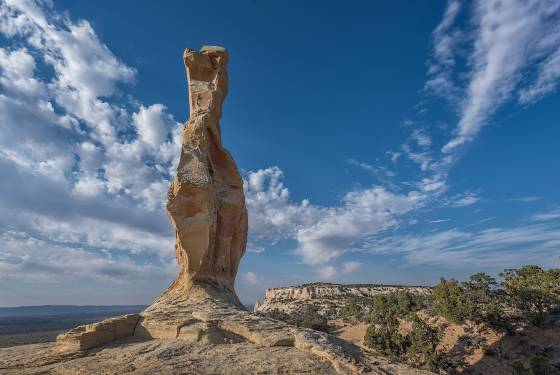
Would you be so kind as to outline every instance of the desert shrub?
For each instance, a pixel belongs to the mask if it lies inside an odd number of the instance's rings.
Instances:
[[[300,327],[309,328],[325,332],[328,332],[328,328],[327,319],[318,313],[318,309],[313,306],[309,306],[302,312],[296,312],[289,314],[277,309],[271,310],[262,314],[270,318],[283,321],[289,324]]]
[[[398,299],[395,293],[381,294],[373,296],[369,319],[372,324],[367,329],[364,339],[365,345],[375,349],[389,357],[399,357],[404,354],[409,345],[409,338],[399,333],[399,322],[398,318],[404,315],[403,311],[399,308]]]
[[[520,361],[517,360],[512,363],[512,375],[531,375],[531,370],[525,367]]]
[[[547,313],[558,303],[560,286],[560,270],[544,270],[537,266],[528,265],[518,269],[507,269],[501,274],[503,278],[501,290],[495,279],[484,273],[473,274],[468,281],[461,283],[454,279],[447,280],[442,278],[433,290],[433,306],[436,312],[453,322],[460,324],[470,320],[480,323],[484,322],[498,329],[511,331],[511,324],[504,312],[506,304],[524,313],[534,325],[541,325]]]
[[[484,322],[497,329],[508,332],[512,330],[512,326],[505,313],[504,298],[504,293],[495,279],[485,273],[481,272],[470,276],[469,281],[462,283],[466,296],[468,307],[470,314],[469,318],[478,323]]]
[[[453,374],[457,372],[457,369],[465,367],[466,365],[464,358],[454,356],[448,353],[438,354],[437,369],[441,369],[448,373]]]
[[[408,337],[404,336],[399,333],[399,321],[394,315],[390,316],[388,315],[381,320],[377,320],[377,324],[371,324],[367,329],[364,338],[364,344],[380,352],[389,357],[399,357],[405,352],[409,345]]]
[[[441,315],[453,322],[461,324],[468,320],[474,321],[478,323],[486,322],[495,328],[506,330],[510,330],[510,326],[504,314],[503,293],[498,287],[498,284],[494,278],[484,273],[478,273],[471,276],[469,280],[461,283],[454,279],[446,280],[443,277],[433,290],[434,309]]]
[[[408,363],[414,363],[417,367],[421,367],[433,371],[437,369],[440,361],[440,357],[436,349],[437,346],[442,336],[442,331],[437,328],[433,328],[417,316],[415,314],[411,314],[409,318],[413,323],[411,331],[408,336],[410,345],[407,349]]]
[[[380,324],[390,317],[391,318],[395,318],[399,317],[397,306],[391,301],[388,295],[375,295],[372,299],[372,304],[370,309],[369,318],[370,322]]]
[[[279,320],[287,322],[290,320],[290,315],[282,311],[277,309],[272,309],[274,310],[270,310],[262,314],[272,319]]]
[[[325,311],[323,316],[327,319],[335,319],[338,317],[339,313],[338,313],[336,308],[334,307],[330,307]]]
[[[437,328],[433,328],[421,319],[415,314],[408,314],[406,319],[412,321],[412,329],[408,334],[402,335],[399,331],[399,321],[395,314],[386,316],[381,320],[377,320],[377,324],[371,324],[367,329],[364,339],[365,345],[374,349],[389,357],[402,360],[413,366],[427,369],[433,371],[439,368],[446,369],[454,368],[460,365],[459,361],[455,361],[450,357],[444,357],[437,352],[436,348],[442,336],[442,331]]]
[[[399,291],[386,294],[381,294],[373,296],[369,319],[371,322],[376,323],[383,321],[384,317],[389,315],[398,318],[404,317],[410,313],[419,310],[423,304],[423,300],[421,296],[405,291]]]
[[[401,359],[414,366],[428,369],[433,371],[442,365],[441,357],[436,348],[442,336],[442,331],[429,325],[413,313],[421,307],[421,302],[413,296],[399,292],[385,295],[374,296],[370,317],[372,324],[367,329],[364,339],[366,345],[390,357]],[[399,318],[403,318],[412,322],[412,329],[408,334],[404,335],[399,332]]]
[[[408,314],[408,313],[420,310],[424,305],[425,301],[425,297],[419,294],[412,293],[407,291],[399,291],[391,294],[392,297],[396,299],[399,312],[404,315]]]
[[[498,302],[499,298],[498,298],[501,294],[497,288],[498,284],[494,278],[485,273],[481,272],[470,276],[468,281],[461,283],[462,287],[468,296],[470,301],[468,303],[472,304],[472,310],[482,308],[483,312]]]
[[[481,348],[486,349],[487,345],[486,339],[482,336],[471,334],[465,334],[459,337],[459,341],[463,343],[465,347],[476,348]]]
[[[349,299],[351,300],[347,301],[340,311],[339,316],[343,318],[347,318],[354,317],[359,319],[362,317],[364,309],[358,301],[354,299]]]
[[[529,319],[531,323],[538,326],[543,324],[547,313],[558,303],[560,284],[560,274],[559,270],[545,270],[535,265],[528,265],[518,269],[506,269],[501,275],[503,278],[502,284],[507,300],[511,306],[517,309],[526,315]]]
[[[474,312],[474,309],[466,294],[463,286],[457,280],[453,279],[448,280],[441,278],[439,283],[433,288],[434,305],[434,309],[441,315],[450,321],[457,323],[463,323],[465,320],[470,319]]]
[[[318,312],[317,308],[309,306],[305,309],[300,319],[298,319],[299,315],[292,318],[295,320],[295,325],[300,327],[309,328],[320,331],[328,332],[328,328],[327,319],[320,314]]]

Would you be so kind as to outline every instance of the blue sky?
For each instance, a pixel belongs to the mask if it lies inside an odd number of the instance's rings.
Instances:
[[[222,120],[223,140],[243,172],[250,222],[250,242],[239,271],[236,288],[243,302],[252,303],[266,288],[313,281],[432,284],[441,276],[463,278],[479,270],[496,274],[503,269],[533,262],[546,267],[560,267],[559,147],[560,3],[550,0],[394,2],[267,2],[263,1],[167,2],[163,4],[135,1],[99,2],[1,0],[0,5],[0,305],[73,304],[149,304],[176,275],[172,233],[164,211],[165,195],[180,149],[181,124],[188,118],[186,79],[181,56],[184,48],[213,44],[228,47],[230,86]]]

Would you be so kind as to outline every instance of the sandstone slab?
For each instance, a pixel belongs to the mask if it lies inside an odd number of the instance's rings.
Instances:
[[[136,314],[130,314],[123,316],[104,320],[96,323],[79,326],[69,331],[58,336],[56,342],[56,350],[61,351],[79,351],[88,349],[123,338],[132,336],[137,323],[141,315]]]

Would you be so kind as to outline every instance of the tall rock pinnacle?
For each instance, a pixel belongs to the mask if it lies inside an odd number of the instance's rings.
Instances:
[[[219,120],[223,101],[227,93],[228,83],[227,69],[228,55],[226,48],[213,46],[203,46],[199,53],[187,48],[183,54],[189,84],[190,116],[185,125],[180,160],[177,170],[177,174],[170,187],[168,195],[167,212],[176,233],[175,253],[181,271],[169,290],[182,289],[198,282],[224,288],[233,292],[235,278],[240,260],[246,248],[248,226],[242,180],[232,157],[222,145]]]
[[[272,373],[379,374],[383,373],[420,374],[419,370],[412,373],[393,364],[379,365],[380,358],[368,359],[372,354],[323,332],[291,326],[247,311],[240,302],[234,291],[234,282],[240,260],[246,249],[248,223],[242,181],[233,159],[222,145],[220,127],[221,107],[227,92],[227,52],[223,47],[205,46],[198,52],[188,49],[183,53],[189,84],[190,118],[185,124],[180,161],[168,194],[167,213],[176,232],[176,256],[180,272],[169,288],[141,313],[107,319],[97,323],[79,326],[58,336],[53,353],[40,349],[41,357],[34,356],[28,363],[50,366],[60,360],[73,373],[113,373],[122,367],[139,374],[155,373]],[[87,352],[87,350],[118,340],[126,340],[133,336],[142,340],[114,343],[100,351]],[[85,351],[83,355],[59,355],[58,352],[72,352]],[[20,363],[16,363],[14,373],[20,373]],[[376,364],[372,372],[368,362]],[[51,368],[41,367],[41,373]],[[79,363],[72,367],[74,358]],[[272,347],[284,347],[279,351]]]

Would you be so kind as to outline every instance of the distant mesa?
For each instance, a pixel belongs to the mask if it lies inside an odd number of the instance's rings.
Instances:
[[[432,292],[432,288],[427,286],[414,286],[392,285],[370,284],[343,284],[321,283],[312,283],[299,286],[293,286],[281,288],[268,288],[265,292],[265,298],[263,302],[257,301],[254,307],[254,313],[264,313],[276,310],[288,313],[292,313],[301,310],[311,302],[325,310],[329,308],[341,308],[348,299],[359,299],[370,300],[375,295],[403,291],[421,295],[430,295]]]

